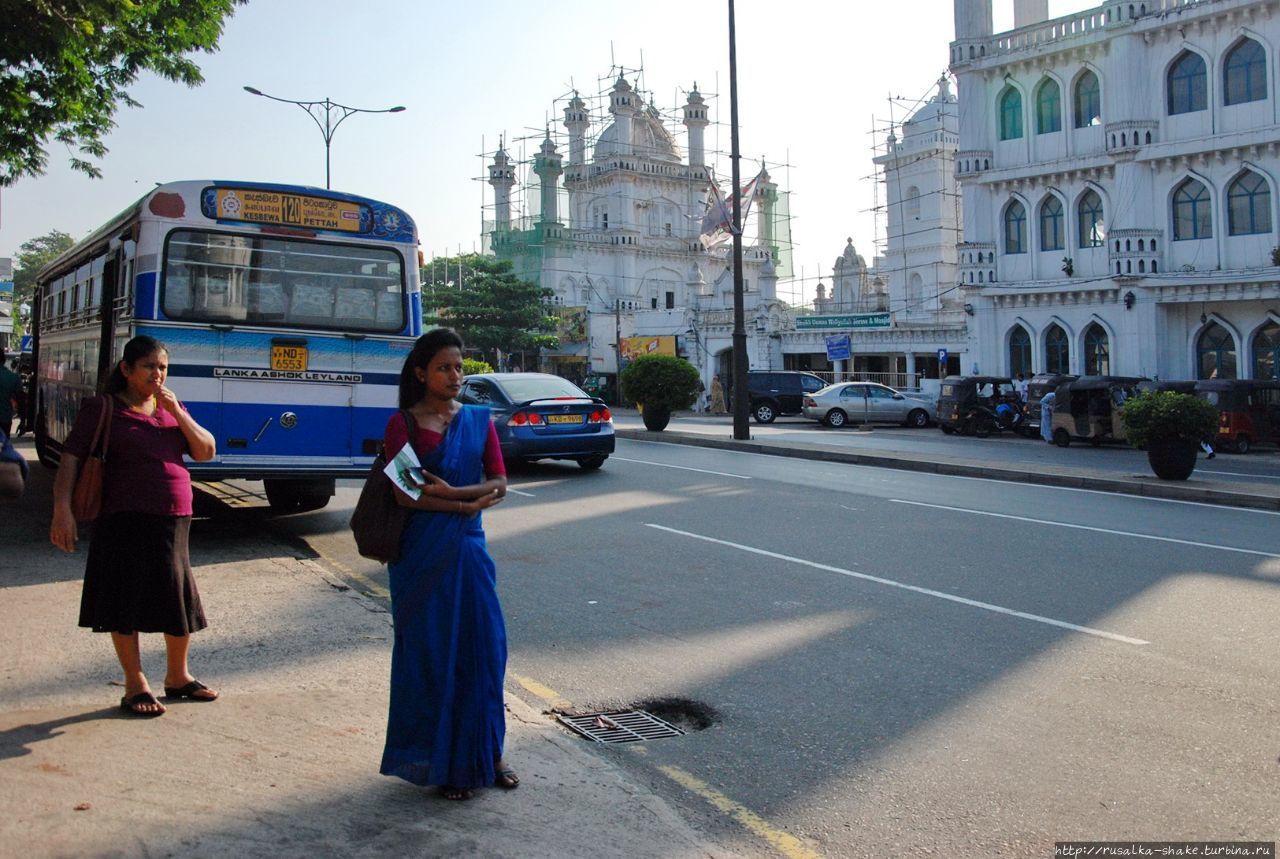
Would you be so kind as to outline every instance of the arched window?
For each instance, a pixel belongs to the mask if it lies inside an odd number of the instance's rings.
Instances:
[[[999,102],[1000,132],[1000,140],[1020,139],[1023,135],[1022,116],[1022,101],[1020,92],[1016,88],[1007,87],[1000,97]]]
[[[1046,372],[1064,374],[1069,372],[1069,362],[1070,348],[1068,336],[1061,326],[1055,324],[1050,326],[1045,335],[1046,363]]]
[[[1105,242],[1104,212],[1101,199],[1097,192],[1090,189],[1079,200],[1077,209],[1078,219],[1078,243],[1081,248],[1101,247]]]
[[[1039,215],[1040,239],[1040,249],[1045,252],[1064,249],[1063,207],[1059,199],[1053,195],[1049,195],[1041,205]]]
[[[1223,326],[1216,322],[1212,322],[1204,329],[1197,342],[1197,366],[1199,379],[1236,379],[1236,352],[1232,336]]]
[[[1188,178],[1178,187],[1173,196],[1173,240],[1205,239],[1212,237],[1212,217],[1209,193],[1204,185],[1197,180]]]
[[[1258,331],[1253,340],[1252,347],[1254,359],[1254,367],[1253,378],[1263,380],[1280,380],[1280,324],[1273,321],[1268,324]]]
[[[905,217],[918,218],[920,214],[920,190],[915,186],[910,186],[907,191],[904,203],[905,213]]]
[[[1251,39],[1244,39],[1228,52],[1224,66],[1224,103],[1230,105],[1262,100],[1267,97],[1266,65],[1265,51],[1260,43]]]
[[[1092,323],[1085,331],[1084,340],[1084,354],[1085,374],[1090,375],[1110,375],[1109,344],[1109,339],[1104,329],[1096,323]]]
[[[1009,359],[1010,363],[1009,372],[1011,376],[1021,373],[1028,377],[1033,375],[1031,367],[1031,337],[1023,326],[1015,326],[1009,335]]]
[[[1076,82],[1074,97],[1074,127],[1079,128],[1101,125],[1100,92],[1099,81],[1095,73],[1087,70]]]
[[[1061,130],[1061,99],[1060,88],[1056,81],[1048,79],[1041,84],[1036,93],[1036,128],[1037,134],[1053,133]]]
[[[917,312],[923,310],[924,292],[924,283],[921,275],[917,272],[912,272],[908,280],[907,291],[908,312]]]
[[[1229,235],[1243,235],[1271,233],[1271,206],[1269,185],[1261,175],[1251,171],[1246,171],[1227,187]]]
[[[1021,254],[1026,252],[1026,210],[1020,202],[1014,201],[1006,208],[1004,218],[1005,247],[1003,251],[1007,254]]]
[[[1184,51],[1170,68],[1167,79],[1168,99],[1168,114],[1173,115],[1204,110],[1207,106],[1207,75],[1204,61],[1196,52]]]

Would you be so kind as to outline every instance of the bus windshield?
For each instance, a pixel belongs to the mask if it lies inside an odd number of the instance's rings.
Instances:
[[[242,322],[254,325],[295,328],[334,328],[346,331],[399,332],[405,324],[403,262],[399,252],[391,248],[318,242],[313,239],[240,235],[197,230],[176,230],[167,237],[163,270],[163,312],[172,319],[196,322]]]

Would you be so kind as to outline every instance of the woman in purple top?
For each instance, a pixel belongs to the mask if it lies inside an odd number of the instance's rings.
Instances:
[[[199,462],[212,459],[216,451],[214,437],[194,420],[166,386],[168,349],[152,337],[138,336],[126,343],[122,359],[106,382],[104,397],[86,399],[64,444],[54,487],[54,506],[50,537],[56,547],[72,553],[79,535],[70,502],[80,462],[87,456],[104,404],[112,410],[108,451],[104,470],[102,508],[92,530],[78,625],[110,634],[125,677],[125,692],[120,707],[134,716],[155,717],[166,711],[155,697],[142,670],[138,632],[162,632],[165,636],[167,664],[164,686],[166,697],[212,702],[219,694],[191,676],[187,662],[190,634],[207,626],[189,561],[188,542],[192,511],[192,489],[183,454]]]

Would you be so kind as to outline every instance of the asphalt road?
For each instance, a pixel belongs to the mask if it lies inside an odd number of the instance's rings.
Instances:
[[[1067,449],[1048,444],[1039,438],[1027,439],[1011,433],[1001,433],[985,439],[944,434],[935,426],[919,429],[891,425],[873,424],[870,432],[864,432],[851,425],[837,430],[800,417],[786,417],[765,426],[751,421],[750,432],[754,438],[784,441],[800,446],[811,444],[834,445],[867,452],[892,451],[914,453],[924,458],[939,456],[992,461],[1012,464],[1023,463],[1097,469],[1122,474],[1150,474],[1145,453],[1120,443],[1107,443],[1095,448],[1086,442],[1074,442]],[[1280,449],[1268,444],[1242,456],[1221,452],[1211,462],[1201,453],[1195,474],[1222,481],[1251,483],[1280,480]],[[686,432],[732,435],[730,419],[682,415],[671,423],[671,429]],[[620,426],[642,427],[640,418],[626,415],[615,418]]]
[[[628,747],[601,747],[682,808],[694,824],[742,855],[839,856],[1051,856],[1054,840],[1277,839],[1274,797],[1280,792],[1280,668],[1276,663],[1280,604],[1280,514],[622,440],[615,455],[597,474],[554,463],[516,471],[508,500],[485,515],[510,637],[509,689],[537,706],[603,709],[668,697],[692,701],[712,714],[712,726],[683,737]],[[347,483],[327,510],[273,520],[376,596],[386,582],[380,567],[355,555],[345,524],[357,488]],[[993,438],[982,444],[1023,448],[1034,442]],[[769,431],[805,432],[776,423]]]

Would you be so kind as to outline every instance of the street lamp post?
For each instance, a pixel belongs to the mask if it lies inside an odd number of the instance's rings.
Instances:
[[[322,101],[307,101],[286,99],[271,95],[249,86],[243,86],[244,90],[254,95],[285,103],[299,106],[311,117],[321,131],[325,145],[326,190],[330,188],[330,144],[337,127],[347,118],[356,113],[397,113],[405,110],[405,106],[398,106],[382,109],[369,109],[352,107],[334,102],[327,98]],[[336,120],[332,117],[338,115]]]

